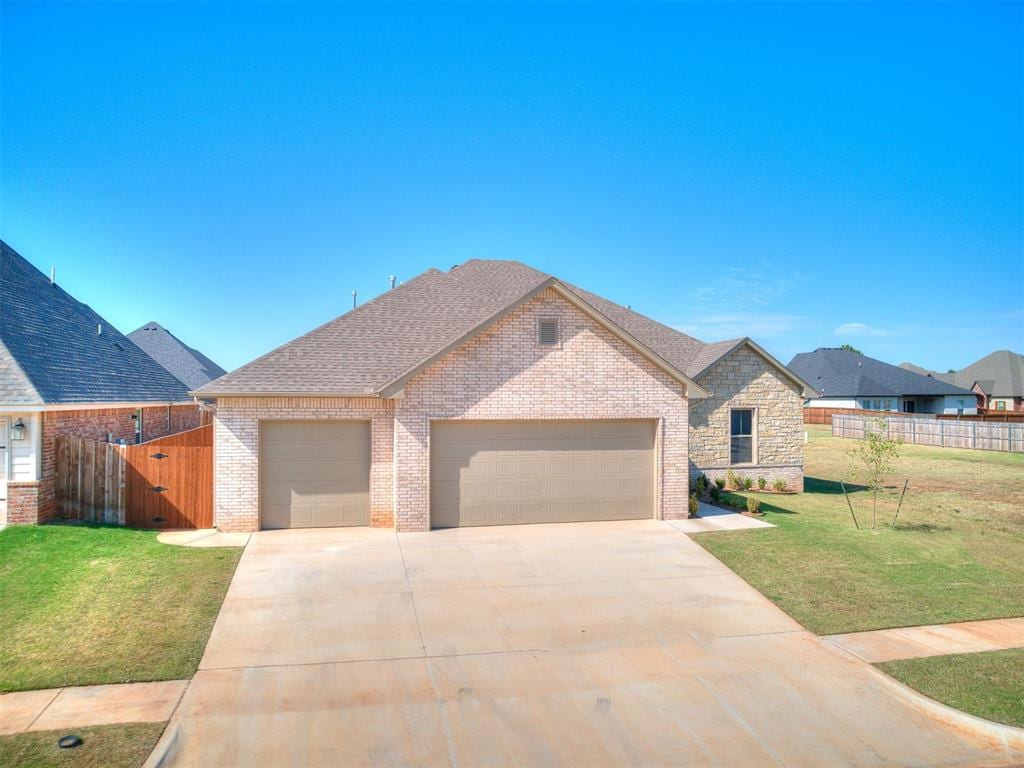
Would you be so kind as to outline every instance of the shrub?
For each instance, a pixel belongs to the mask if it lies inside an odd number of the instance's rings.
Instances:
[[[749,513],[754,514],[759,512],[761,503],[759,499],[752,497],[748,497],[746,500],[746,508]]]
[[[697,479],[695,484],[696,490],[698,497],[702,496],[707,491],[709,482],[707,476],[702,473]]]
[[[689,513],[692,518],[698,515],[699,509],[699,502],[698,498],[696,494],[692,494],[689,496],[688,507]]]
[[[740,479],[734,471],[730,469],[727,471],[726,478],[726,484],[729,489],[737,489],[741,488],[741,483]]]
[[[767,480],[763,477],[759,477],[757,480],[757,485],[759,490],[764,491],[767,485]]]
[[[720,479],[715,479],[714,483],[716,488],[720,491],[724,489],[726,484],[724,480]]]
[[[720,486],[716,480],[716,484],[709,489],[710,496],[713,501],[718,502],[720,498],[721,494],[721,484]]]
[[[773,481],[773,487],[775,491],[779,492],[783,492],[787,490],[787,483],[785,479],[780,478]]]
[[[742,488],[747,491],[751,490],[752,486],[753,486],[753,482],[751,478],[747,477],[742,479]]]

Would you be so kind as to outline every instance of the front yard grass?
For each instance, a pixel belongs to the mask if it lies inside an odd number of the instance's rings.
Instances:
[[[922,693],[966,712],[991,720],[1024,728],[1024,649],[1007,650],[894,661],[877,665],[882,670]]]
[[[72,768],[139,768],[148,757],[165,727],[164,723],[132,723],[51,731],[32,732],[0,737],[0,764],[6,768],[54,768],[65,766]],[[82,746],[71,749],[60,749],[57,745],[58,738],[69,733],[80,736],[83,740]]]
[[[235,548],[186,548],[158,543],[155,531],[88,525],[50,525],[8,528],[0,532],[0,692],[79,685],[187,678],[194,674],[242,550]]]
[[[806,489],[804,494],[778,495],[743,492],[761,499],[765,519],[777,528],[701,534],[694,539],[811,631],[823,634],[1024,615],[1024,455],[903,445],[890,492],[879,503],[879,529],[870,531],[870,494],[862,489],[850,493],[862,530],[855,529],[838,481],[850,481],[849,449],[855,441],[831,436],[829,427],[807,426],[812,438],[805,448]],[[904,477],[911,482],[895,530],[889,528]]]

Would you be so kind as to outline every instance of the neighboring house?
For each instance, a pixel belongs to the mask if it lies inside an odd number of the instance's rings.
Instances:
[[[730,469],[748,477],[784,478],[792,489],[803,489],[802,401],[815,391],[748,338],[709,345],[518,262],[473,260],[447,271],[431,270],[199,389],[195,395],[215,400],[215,524],[223,530],[344,525],[393,526],[402,531],[424,531],[433,527],[645,518],[686,518],[690,480],[701,472],[720,478]]]
[[[970,389],[976,394],[980,408],[995,412],[1011,411],[1019,412],[1024,411],[1024,355],[1007,350],[998,350],[984,357],[959,371],[945,374],[926,370],[909,363],[902,363],[901,367],[921,373],[962,388]]]
[[[154,320],[128,334],[128,338],[186,386],[190,390],[198,389],[210,381],[224,375],[226,371],[200,352],[188,346]]]
[[[140,442],[200,425],[199,409],[182,384],[85,304],[76,300],[0,240],[0,523],[41,523],[55,515],[56,437],[64,435],[111,441]]]
[[[797,354],[788,366],[821,394],[807,400],[804,407],[818,407],[871,410],[910,413],[949,414],[977,414],[976,398],[970,390],[875,359],[859,353],[837,348],[819,348],[813,352]]]

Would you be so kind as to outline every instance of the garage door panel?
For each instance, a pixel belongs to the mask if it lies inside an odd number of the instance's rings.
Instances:
[[[518,422],[435,422],[432,427],[431,452],[431,519],[434,527],[647,518],[654,516],[654,421]]]
[[[369,524],[370,427],[368,422],[316,421],[277,421],[261,423],[260,472],[260,499],[262,528],[349,526]]]

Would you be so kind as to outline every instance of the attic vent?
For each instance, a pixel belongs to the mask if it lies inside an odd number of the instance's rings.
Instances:
[[[542,318],[539,322],[539,340],[541,344],[550,345],[558,344],[558,323],[556,319],[552,318]]]

